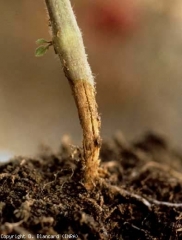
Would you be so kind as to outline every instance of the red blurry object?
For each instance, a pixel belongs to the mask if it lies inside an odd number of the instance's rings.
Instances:
[[[100,32],[102,34],[108,34],[127,35],[133,32],[137,26],[138,24],[138,16],[139,16],[137,7],[133,4],[133,1],[129,0],[98,0],[96,1],[90,2],[90,5],[86,14],[86,16],[89,26]]]

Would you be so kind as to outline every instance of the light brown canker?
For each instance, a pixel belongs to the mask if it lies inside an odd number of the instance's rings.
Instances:
[[[98,176],[98,170],[100,161],[99,160],[99,156],[101,144],[100,131],[100,118],[98,114],[97,105],[95,98],[95,90],[91,84],[85,81],[80,80],[74,82],[74,86],[71,81],[70,83],[73,94],[77,107],[80,121],[83,131],[83,157],[82,170],[84,183],[87,189],[93,188],[95,180]]]

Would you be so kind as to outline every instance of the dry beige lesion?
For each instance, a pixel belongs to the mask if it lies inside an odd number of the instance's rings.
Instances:
[[[95,90],[91,84],[82,80],[74,81],[74,86],[70,83],[77,107],[81,125],[83,130],[83,162],[82,166],[83,170],[83,175],[84,182],[87,188],[93,188],[95,180],[98,176],[98,171],[100,162],[99,159],[100,149],[101,145],[100,128],[101,123],[97,108],[97,104],[95,98]]]

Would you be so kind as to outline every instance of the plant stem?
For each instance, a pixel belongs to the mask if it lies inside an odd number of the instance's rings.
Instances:
[[[99,156],[101,144],[100,131],[100,117],[99,117],[97,105],[95,97],[96,93],[95,91],[94,78],[87,60],[87,55],[86,55],[81,32],[78,26],[69,0],[45,0],[50,18],[53,35],[53,43],[56,53],[58,54],[62,64],[65,75],[69,81],[76,104],[81,125],[83,132],[83,148],[82,171],[82,178],[85,186],[88,190],[93,188],[95,182],[98,176],[99,162]]]

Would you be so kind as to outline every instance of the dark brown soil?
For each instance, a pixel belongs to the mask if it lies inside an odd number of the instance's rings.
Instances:
[[[112,141],[103,143],[101,154],[102,177],[98,182],[93,192],[87,192],[83,185],[79,180],[79,173],[77,169],[80,161],[80,150],[65,144],[62,145],[58,153],[54,154],[47,150],[43,152],[36,159],[31,159],[20,157],[14,159],[8,163],[0,165],[0,229],[1,239],[74,239],[93,240],[106,239],[135,240],[142,239],[155,240],[153,239],[169,240],[182,239],[182,155],[169,147],[167,142],[159,136],[152,134],[148,134],[140,142],[129,144],[120,136],[115,137]]]

